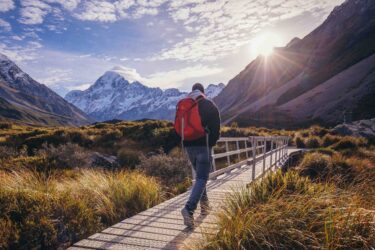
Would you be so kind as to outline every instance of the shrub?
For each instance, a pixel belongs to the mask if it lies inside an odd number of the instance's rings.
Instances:
[[[156,177],[160,179],[166,187],[171,187],[171,191],[173,192],[177,190],[173,190],[175,186],[186,182],[186,179],[191,176],[191,169],[190,164],[185,157],[171,157],[163,153],[160,154],[151,156],[152,157],[141,157],[141,163],[135,168],[145,172],[147,175]]]
[[[0,129],[12,129],[12,127],[13,127],[11,123],[8,123],[0,122]]]
[[[118,140],[123,136],[121,131],[120,131],[117,129],[109,131],[102,131],[102,134],[97,137],[95,142],[97,146],[104,148],[109,147],[113,147]]]
[[[90,163],[90,158],[91,154],[83,148],[76,144],[66,143],[68,144],[57,146],[50,145],[44,144],[42,149],[38,150],[38,154],[44,157],[50,165],[47,170],[50,170],[55,168],[60,169],[68,168],[85,167],[89,167]]]
[[[306,142],[305,143],[307,148],[319,148],[320,146],[320,141],[318,137],[309,136],[311,137],[307,138]]]
[[[306,146],[303,139],[300,137],[296,137],[295,141],[297,149],[298,148],[305,148]]]
[[[67,134],[68,140],[70,143],[77,144],[83,147],[89,147],[93,145],[93,141],[89,139],[87,135],[84,133],[80,131],[68,131]]]
[[[120,149],[117,154],[117,158],[119,163],[121,167],[125,167],[130,169],[134,169],[136,165],[138,165],[140,162],[140,153],[134,150],[123,148],[125,149]]]
[[[0,146],[0,160],[2,160],[25,155],[27,150],[26,148],[22,148],[21,150],[17,150],[17,148],[4,146]]]
[[[324,136],[329,132],[328,129],[322,127],[315,125],[317,126],[312,126],[310,129],[310,134],[315,136],[322,137]]]

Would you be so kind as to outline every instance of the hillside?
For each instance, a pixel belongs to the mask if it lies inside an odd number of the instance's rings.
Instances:
[[[342,122],[344,112],[353,113],[353,119],[364,119],[373,117],[375,108],[373,98],[375,91],[374,85],[375,81],[375,66],[374,62],[375,42],[375,2],[364,0],[349,0],[334,9],[325,22],[303,39],[295,38],[286,47],[276,48],[273,54],[268,57],[259,56],[252,62],[239,74],[229,82],[227,86],[215,100],[222,112],[224,123],[235,121],[242,125],[262,125],[272,127],[296,127],[318,122],[327,125],[334,125]]]
[[[15,122],[37,125],[80,125],[89,123],[90,119],[80,110],[66,101],[61,97],[44,85],[37,82],[19,68],[17,65],[4,55],[0,54],[0,90],[1,106],[0,113],[1,119],[5,120],[10,119]]]
[[[151,119],[158,119],[173,120],[174,118],[176,103],[187,94],[176,89],[161,90],[160,88],[151,88],[144,85],[135,79],[132,79],[122,73],[121,67],[116,67],[102,75],[90,88],[84,91],[72,91],[67,94],[65,99],[83,110],[91,117],[96,120],[101,121],[114,119],[137,120],[146,118]],[[218,95],[224,87],[223,83],[217,85],[211,84],[206,90],[207,96],[212,98]]]

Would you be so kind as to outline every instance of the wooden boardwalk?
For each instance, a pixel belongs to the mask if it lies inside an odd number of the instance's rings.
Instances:
[[[285,144],[282,147],[267,151],[265,145],[263,153],[259,155],[255,153],[253,158],[234,165],[226,171],[218,171],[212,174],[207,186],[208,195],[213,211],[207,216],[200,215],[199,204],[195,214],[196,227],[194,231],[188,231],[184,225],[180,212],[189,197],[190,191],[186,192],[160,204],[136,215],[120,222],[104,230],[76,243],[71,249],[176,249],[180,249],[186,247],[186,242],[190,242],[201,238],[203,233],[214,233],[216,225],[215,222],[215,211],[219,211],[221,206],[225,204],[226,196],[234,191],[244,187],[253,180],[261,176],[266,171],[272,169],[276,169],[286,162],[290,155],[300,150],[287,148]],[[278,152],[283,152],[278,156],[274,153]],[[255,157],[255,165],[253,160]]]

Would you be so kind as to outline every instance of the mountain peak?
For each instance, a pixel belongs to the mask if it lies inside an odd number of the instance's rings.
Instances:
[[[0,60],[3,61],[9,61],[9,58],[5,55],[1,53],[0,54]]]
[[[129,68],[122,66],[115,66],[110,70],[105,73],[106,76],[107,74],[113,76],[117,75],[122,77],[130,83],[135,82],[142,82],[143,79],[142,78],[135,69]]]
[[[130,120],[137,120],[146,118],[157,119],[162,119],[173,120],[177,102],[188,94],[175,88],[163,90],[159,88],[152,88],[142,84],[141,78],[135,70],[117,66],[107,72],[101,77],[88,89],[84,91],[73,91],[68,93],[65,97],[68,101],[74,104],[83,110],[93,118],[97,120],[123,119]],[[205,91],[208,98],[213,98],[219,94],[225,85],[221,83],[219,84],[210,84]]]

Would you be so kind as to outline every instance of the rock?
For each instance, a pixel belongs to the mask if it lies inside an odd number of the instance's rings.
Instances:
[[[91,163],[90,165],[94,167],[100,167],[111,168],[115,168],[119,167],[118,160],[117,162],[117,157],[113,156],[104,155],[97,152],[96,152],[92,154],[91,159]]]
[[[370,138],[371,137],[375,137],[375,118],[367,120],[362,120],[350,123],[337,125],[337,126],[332,129],[331,132],[341,135],[346,136],[353,136]]]

